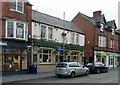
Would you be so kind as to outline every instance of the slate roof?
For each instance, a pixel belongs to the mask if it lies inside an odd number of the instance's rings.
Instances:
[[[84,34],[83,31],[81,31],[79,27],[74,24],[73,22],[65,21],[65,28],[64,25],[64,21],[63,20],[49,15],[39,12],[35,10],[32,10],[32,20],[40,22],[46,24],[58,27],[62,29],[63,29],[76,32]]]
[[[102,16],[95,17],[93,18],[95,22],[100,22],[102,20],[103,16],[101,15]]]
[[[107,23],[107,27],[112,27],[114,25],[115,21],[116,20],[111,20],[113,21],[108,21]]]
[[[120,29],[118,29],[117,28],[116,33],[120,34]]]

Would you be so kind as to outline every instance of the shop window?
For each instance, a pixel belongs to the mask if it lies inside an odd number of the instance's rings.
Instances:
[[[12,55],[12,50],[10,49],[4,49],[3,52],[3,70],[9,70],[13,69],[13,62],[12,64],[13,60]]]
[[[110,66],[111,65],[113,65],[113,58],[111,58]]]
[[[51,50],[45,50],[41,49],[41,51],[39,53],[39,63],[51,63],[51,54],[52,56]]]
[[[21,56],[20,50],[14,49],[13,52],[13,66],[14,64],[13,68],[16,72],[17,71],[20,69],[20,54]]]
[[[24,50],[22,52],[22,69],[27,69],[27,52],[28,51]]]

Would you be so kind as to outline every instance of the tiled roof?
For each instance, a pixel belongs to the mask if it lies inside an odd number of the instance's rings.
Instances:
[[[62,29],[63,29],[76,32],[84,34],[80,29],[80,28],[73,23],[68,21],[65,21],[65,27],[64,25],[64,21],[63,20],[49,15],[39,12],[35,10],[32,10],[32,20],[33,20],[46,24],[58,27]]]
[[[95,17],[93,18],[95,22],[100,22],[102,20],[103,16],[101,15],[102,16]]]

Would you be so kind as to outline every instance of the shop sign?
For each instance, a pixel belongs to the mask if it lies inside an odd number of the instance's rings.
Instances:
[[[59,53],[63,51],[61,50],[63,50],[61,46],[57,46],[57,50]]]
[[[96,51],[97,55],[100,56],[106,56],[106,52],[100,51]]]

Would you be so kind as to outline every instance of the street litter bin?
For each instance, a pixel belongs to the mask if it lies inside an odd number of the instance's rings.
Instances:
[[[30,74],[37,74],[37,65],[31,65],[30,68]]]

